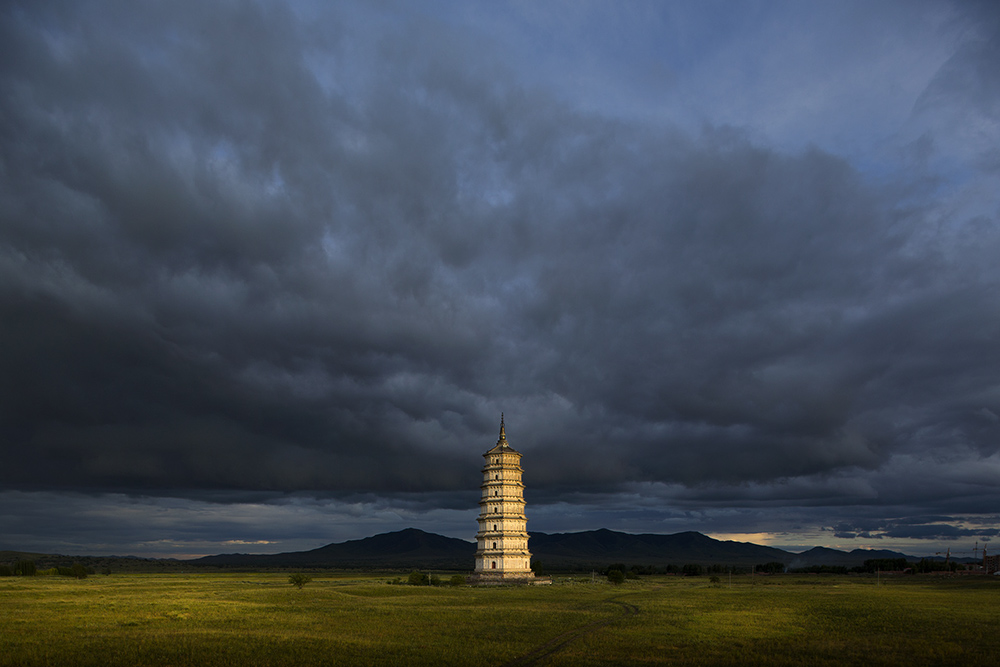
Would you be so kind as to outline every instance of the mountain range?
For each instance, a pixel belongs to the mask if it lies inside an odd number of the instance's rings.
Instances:
[[[661,567],[686,564],[747,566],[770,562],[779,562],[794,568],[820,565],[853,567],[873,558],[905,558],[911,562],[920,559],[894,551],[857,549],[849,552],[819,547],[797,554],[772,547],[743,542],[717,540],[697,532],[685,532],[674,534],[631,534],[602,529],[591,531],[551,534],[530,532],[529,546],[533,562],[540,563],[548,570],[588,570],[619,562],[626,565]],[[191,565],[248,568],[277,567],[316,567],[394,569],[472,569],[476,547],[474,543],[412,528],[334,544],[308,551],[264,555],[242,554],[226,554],[210,556],[188,561]]]

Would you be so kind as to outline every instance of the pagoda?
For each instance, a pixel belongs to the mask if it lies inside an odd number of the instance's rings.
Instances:
[[[502,414],[498,443],[483,455],[486,461],[483,471],[482,493],[478,520],[477,547],[475,558],[475,571],[469,582],[478,584],[537,583],[530,566],[531,555],[528,549],[528,533],[526,529],[525,503],[523,495],[522,470],[520,464],[521,454],[512,448],[506,440],[503,416]]]

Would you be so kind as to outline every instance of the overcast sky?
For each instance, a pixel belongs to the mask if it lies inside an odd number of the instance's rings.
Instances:
[[[687,530],[797,550],[814,546],[892,548],[916,555],[970,552],[1000,534],[1000,13],[994,2],[569,2],[5,2],[0,18],[0,548],[79,554],[189,555],[300,550],[411,526],[473,540],[483,453],[495,444],[503,410],[510,444],[522,452],[530,530],[549,532],[595,529],[671,533]]]

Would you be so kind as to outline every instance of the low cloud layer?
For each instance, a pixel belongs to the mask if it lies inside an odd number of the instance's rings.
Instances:
[[[107,2],[8,4],[0,19],[0,487],[8,492],[114,494],[114,498],[239,499],[293,494],[340,503],[358,496],[451,509],[474,505],[481,452],[494,443],[501,410],[513,445],[524,453],[529,496],[547,522],[568,500],[601,497],[650,508],[637,528],[667,533],[673,513],[695,507],[802,507],[801,520],[845,535],[920,536],[898,517],[987,515],[1000,501],[999,269],[1000,77],[997,14],[986,6],[888,5],[869,17],[861,5],[837,16],[815,47],[830,69],[810,69],[829,97],[793,98],[804,72],[777,56],[799,53],[796,40],[762,49],[747,88],[713,112],[736,57],[789,21],[806,30],[822,29],[793,6],[717,43],[640,54],[614,45],[643,22],[626,12],[599,42],[600,62],[569,61],[583,34],[562,33],[563,49],[545,60],[524,24],[547,25],[549,14],[439,7],[195,3],[138,9]],[[935,39],[881,48],[867,40],[868,79],[837,32],[868,19]],[[661,22],[709,30],[715,17],[705,9],[696,19],[659,15]],[[611,7],[584,8],[572,25],[585,34]],[[884,516],[870,525],[851,522],[858,507]],[[954,529],[990,538],[997,530],[986,525]],[[656,56],[663,68],[629,66]]]

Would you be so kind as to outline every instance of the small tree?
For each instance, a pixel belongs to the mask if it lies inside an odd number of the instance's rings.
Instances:
[[[302,573],[295,573],[290,575],[288,579],[290,584],[291,584],[299,589],[303,588],[305,584],[309,583],[312,579],[311,577]]]
[[[416,571],[414,571],[409,574],[408,579],[408,585],[430,585],[430,580],[427,574]]]
[[[455,574],[450,578],[449,582],[451,586],[460,586],[465,584],[466,580],[465,576],[459,574]]]
[[[621,585],[625,580],[625,574],[621,570],[617,569],[610,569],[607,573],[607,578],[609,582],[615,585]]]

